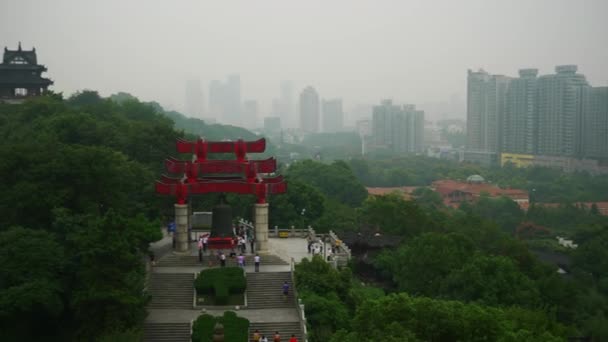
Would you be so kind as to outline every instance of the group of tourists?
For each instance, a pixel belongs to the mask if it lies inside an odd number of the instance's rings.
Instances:
[[[234,243],[242,253],[246,253],[246,246],[249,241],[251,253],[254,253],[254,249],[255,243],[254,233],[253,229],[249,227],[245,227],[245,226],[241,224],[237,226],[233,225],[233,229]]]
[[[255,272],[259,272],[260,262],[261,259],[259,255],[257,253],[254,257],[254,266]],[[238,267],[244,268],[245,266],[245,257],[243,254],[239,254],[239,255],[237,258],[237,263]]]
[[[265,335],[260,333],[258,329],[257,329],[253,332],[252,341],[257,342],[281,342],[281,336],[279,332],[276,330],[273,336],[271,341]],[[294,334],[292,334],[288,341],[289,342],[298,342],[298,341]]]
[[[307,239],[308,243],[308,253],[313,255],[323,255],[323,249],[325,248],[325,244],[322,240],[318,239],[316,239],[316,240],[309,236]],[[337,247],[336,245],[332,245],[331,248],[327,248],[326,251],[327,261],[333,260],[332,259],[332,255],[336,253]]]
[[[245,266],[245,258],[244,256],[247,252],[247,242],[249,242],[251,255],[255,253],[255,240],[253,230],[242,225],[237,226],[233,225],[232,229],[233,233],[232,242],[232,247],[229,252],[229,258],[236,258],[238,266],[243,267]],[[203,263],[203,256],[206,255],[209,248],[209,233],[200,235],[197,241],[198,249],[199,262]],[[216,254],[216,258],[222,267],[224,267],[226,263],[226,256],[223,251],[218,251]],[[259,266],[260,258],[257,254],[254,258],[256,267],[256,271],[259,271]],[[211,258],[208,263],[210,267],[214,264]]]
[[[242,244],[242,248],[238,248],[242,251],[237,255],[236,250],[235,252],[234,247],[230,252],[229,257],[236,260],[238,267],[244,268],[246,263],[245,254],[245,246],[246,245]],[[203,254],[207,253],[208,245],[208,234],[199,236],[198,240],[199,262],[203,262]],[[219,263],[221,267],[225,267],[227,258],[225,253],[221,250],[218,250],[216,254],[216,258]],[[254,258],[254,262],[255,272],[259,272],[261,259],[259,254],[255,254]],[[212,261],[210,258],[209,263],[209,267],[214,266]],[[253,254],[253,241],[252,243],[251,249]]]

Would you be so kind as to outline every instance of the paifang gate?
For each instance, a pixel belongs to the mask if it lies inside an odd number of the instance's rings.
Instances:
[[[255,233],[256,249],[260,254],[268,251],[268,204],[266,200],[269,195],[285,193],[287,186],[282,176],[270,176],[276,172],[277,162],[273,157],[263,160],[251,160],[247,159],[247,153],[259,153],[264,152],[266,145],[266,140],[262,138],[255,141],[247,142],[240,139],[236,141],[208,141],[201,139],[194,141],[189,141],[178,139],[176,145],[178,153],[192,153],[192,161],[187,161],[169,158],[164,161],[167,172],[182,177],[173,177],[166,175],[162,175],[160,180],[156,181],[156,192],[163,195],[170,195],[176,198],[175,211],[176,233],[176,253],[190,253],[188,227],[189,218],[188,201],[192,195],[212,193],[224,193],[253,194],[258,198],[255,207]],[[225,228],[213,223],[209,240],[209,247],[213,249],[228,249],[233,247],[233,238],[226,235]],[[215,153],[234,153],[236,160],[223,160],[207,159],[208,155]]]

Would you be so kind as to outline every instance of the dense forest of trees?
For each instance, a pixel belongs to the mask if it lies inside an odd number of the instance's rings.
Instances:
[[[584,201],[608,201],[608,175],[599,175],[593,177],[586,173],[564,173],[556,169],[539,167],[517,168],[511,165],[500,167],[486,168],[476,164],[464,163],[421,156],[406,156],[383,159],[368,159],[352,158],[348,162],[358,179],[367,186],[382,187],[407,186],[428,186],[434,181],[440,179],[448,179],[465,180],[468,176],[476,174],[482,175],[485,179],[499,186],[517,188],[528,190],[532,195],[534,201],[543,202],[554,202],[558,203]]]
[[[379,232],[403,237],[401,245],[371,257],[376,272],[375,286],[361,286],[356,266],[352,276],[348,268],[337,273],[321,261],[304,262],[297,267],[297,285],[304,300],[312,334],[311,341],[341,341],[404,340],[444,340],[556,341],[575,336],[592,336],[597,342],[608,338],[608,279],[604,273],[608,266],[608,218],[590,210],[565,204],[558,208],[533,207],[526,214],[509,198],[485,198],[457,209],[445,208],[436,194],[426,189],[415,192],[415,201],[407,201],[397,194],[355,200],[361,185],[351,179],[356,172],[339,160],[330,164],[308,161],[294,164],[285,171],[291,182],[302,182],[309,185],[297,193],[314,193],[323,197],[322,217],[334,217],[327,221],[319,219],[312,223],[317,231],[336,230],[357,230],[363,227],[375,227]],[[555,241],[555,233],[566,231],[580,246],[574,250],[560,249],[573,260],[568,275],[559,275],[555,266],[539,261],[529,248],[538,247],[525,240],[517,239],[514,233],[516,226],[527,221],[538,222],[556,230],[549,237]],[[329,204],[335,200],[343,204],[338,210]],[[604,180],[600,177],[586,182],[599,184]],[[454,172],[469,173],[452,167]],[[327,273],[327,279],[319,276]]]
[[[288,182],[288,194],[271,197],[270,224],[281,227],[313,225],[318,232],[373,227],[383,233],[401,236],[401,245],[370,257],[376,274],[370,285],[361,283],[356,265],[337,271],[319,259],[304,262],[296,268],[297,286],[305,303],[311,331],[310,341],[492,340],[507,341],[562,340],[568,336],[591,336],[598,341],[608,339],[608,263],[608,221],[595,210],[575,207],[571,202],[607,199],[608,177],[563,173],[547,169],[489,169],[420,157],[408,157],[386,160],[353,159],[328,163],[303,160],[282,168]],[[4,269],[0,282],[0,336],[8,340],[137,340],[146,311],[145,271],[143,262],[149,243],[160,238],[160,225],[165,224],[162,209],[172,202],[154,195],[153,183],[162,170],[162,159],[174,154],[176,137],[223,137],[253,139],[258,137],[240,128],[211,125],[162,110],[156,103],[145,104],[123,93],[104,100],[94,91],[84,91],[64,100],[58,95],[43,96],[20,105],[0,105],[0,132],[5,139],[0,149],[0,174],[6,182],[0,194],[0,263]],[[424,188],[417,191],[413,202],[396,195],[368,197],[364,185],[426,185],[438,178],[463,179],[472,174],[480,174],[498,185],[536,189],[537,201],[563,202],[562,208],[534,207],[524,214],[511,200],[485,198],[457,209],[445,208],[435,193]],[[554,267],[540,262],[530,250],[531,242],[514,238],[514,229],[525,220],[569,234],[580,246],[567,252],[573,263],[568,276],[558,275]],[[228,196],[236,214],[250,219],[253,196]],[[195,205],[208,210],[217,197],[204,195]]]
[[[241,128],[205,124],[199,120],[194,123],[177,113],[166,113],[158,105],[142,103],[128,94],[119,94],[108,99],[101,98],[95,91],[83,91],[63,100],[60,94],[31,99],[20,105],[0,105],[0,134],[4,139],[0,149],[0,176],[4,181],[0,197],[0,264],[3,270],[0,280],[0,336],[7,341],[45,340],[50,341],[87,340],[113,341],[120,340],[138,340],[148,298],[145,292],[145,271],[143,262],[150,242],[161,239],[161,208],[169,207],[170,199],[159,198],[154,192],[154,181],[161,172],[164,158],[175,154],[175,138],[191,136],[178,128],[196,124],[196,133],[210,137],[255,138],[253,134]]]

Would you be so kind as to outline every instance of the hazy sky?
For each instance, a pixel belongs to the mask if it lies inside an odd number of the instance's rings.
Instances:
[[[0,0],[0,44],[14,49],[20,40],[25,48],[37,47],[39,61],[49,68],[47,75],[55,81],[54,90],[69,93],[85,88],[99,90],[104,96],[119,91],[129,92],[145,100],[155,100],[176,109],[183,109],[186,79],[200,78],[207,90],[210,79],[223,79],[228,72],[241,74],[243,99],[258,99],[262,109],[269,108],[271,99],[278,96],[280,79],[293,79],[297,94],[307,84],[313,85],[323,97],[343,97],[347,108],[359,103],[375,103],[384,98],[394,98],[397,102],[422,103],[447,101],[455,94],[466,99],[466,70],[483,68],[492,73],[516,75],[519,68],[538,67],[541,74],[551,73],[556,64],[577,64],[593,85],[608,85],[608,1],[514,0],[387,1],[325,0],[290,1],[284,0],[205,1],[63,0]]]

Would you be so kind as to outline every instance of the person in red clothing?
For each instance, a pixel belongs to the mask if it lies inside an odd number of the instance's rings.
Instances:
[[[294,334],[292,334],[290,340],[289,338],[289,342],[298,342],[297,339]]]
[[[273,338],[273,342],[281,342],[281,337],[278,331],[277,332],[276,330]]]

